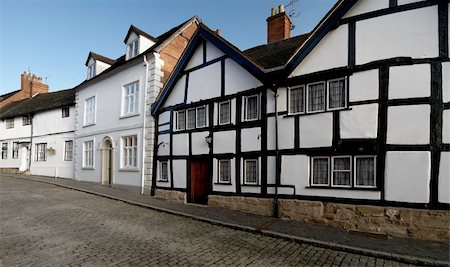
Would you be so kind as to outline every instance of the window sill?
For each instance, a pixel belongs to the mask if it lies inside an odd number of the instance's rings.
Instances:
[[[256,184],[243,184],[240,186],[251,187],[259,187],[262,185]]]
[[[345,111],[352,110],[352,108],[347,107],[345,108],[338,108],[330,110],[318,111],[312,112],[294,113],[289,113],[282,116],[284,117],[291,117],[304,116],[318,114],[327,113],[337,111]]]
[[[129,114],[122,115],[118,118],[120,119],[124,119],[132,117],[135,117],[140,115],[140,113],[131,113]]]
[[[138,168],[121,168],[120,167],[119,172],[138,172],[141,170]]]
[[[157,182],[163,183],[167,183],[170,181],[166,180],[157,180]]]
[[[93,170],[96,168],[92,167],[82,167],[82,170]]]
[[[83,128],[88,127],[95,125],[95,123],[91,123],[83,125]]]
[[[230,182],[215,182],[214,185],[232,185],[232,183]]]
[[[335,189],[340,190],[345,190],[362,191],[382,191],[378,188],[374,187],[341,187],[319,186],[307,186],[306,189],[322,189],[331,190]]]

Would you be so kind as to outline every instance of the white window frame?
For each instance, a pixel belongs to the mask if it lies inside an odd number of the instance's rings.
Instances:
[[[300,86],[295,86],[293,87],[288,89],[288,114],[292,115],[297,114],[305,114],[306,112],[307,107],[306,90],[306,86],[304,85],[298,85]],[[301,88],[303,89],[303,111],[299,112],[291,112],[291,91],[292,90]]]
[[[12,158],[14,159],[18,159],[19,149],[19,142],[13,142],[12,145]]]
[[[305,109],[307,113],[311,114],[316,113],[318,113],[326,111],[327,105],[327,82],[325,81],[320,81],[322,82],[318,82],[307,84],[306,87],[306,102],[305,100],[306,105]],[[319,110],[311,111],[309,109],[309,86],[316,85],[318,84],[323,84],[324,86],[324,106],[323,110]]]
[[[164,160],[159,162],[160,167],[160,171],[158,177],[158,181],[161,182],[168,182],[169,180],[169,164],[168,160]],[[163,165],[166,165],[166,169],[165,167],[166,172],[163,172]],[[164,176],[163,174],[165,174],[165,178]]]
[[[330,157],[325,157],[320,156],[316,157],[311,157],[311,171],[310,169],[311,175],[311,184],[312,186],[329,187],[330,185],[330,178],[331,180],[330,173]],[[314,183],[314,159],[327,159],[328,163],[327,164],[327,173],[328,183],[326,184],[318,184]]]
[[[73,159],[73,140],[68,140],[64,142],[64,161],[72,161]],[[71,146],[68,146],[68,144],[71,144]]]
[[[139,53],[139,37],[135,39],[128,44],[128,59],[130,59],[136,57]]]
[[[8,142],[3,142],[1,148],[1,158],[3,159],[7,159],[8,157]],[[6,147],[6,149],[3,148]]]
[[[330,80],[327,81],[326,92],[326,106],[327,110],[331,111],[334,110],[339,110],[347,108],[348,105],[347,100],[347,79],[345,78],[340,78],[336,79]],[[330,94],[329,90],[330,88],[329,84],[332,82],[340,81],[343,80],[344,82],[344,107],[330,108],[330,102],[329,100]]]
[[[205,105],[197,107],[196,108],[196,114],[195,118],[196,124],[196,128],[202,128],[206,127],[208,123],[207,124],[208,117],[207,106]],[[203,125],[199,125],[198,122],[199,115],[198,114],[198,110],[202,108],[204,108],[205,118],[205,124]]]
[[[259,120],[260,116],[260,95],[258,94],[253,94],[255,95],[244,96],[244,121],[255,121]],[[248,114],[247,110],[248,106],[248,99],[253,97],[256,97],[257,101],[256,112],[256,118],[248,118]]]
[[[352,156],[334,156],[332,157],[331,158],[331,168],[329,173],[331,173],[331,187],[350,188],[352,187]],[[338,185],[334,183],[334,176],[335,172],[343,172],[350,173],[349,178],[349,185]],[[334,167],[334,159],[338,159],[336,158],[348,158],[350,163],[349,169],[347,170],[335,170]]]
[[[218,183],[225,184],[230,184],[231,182],[231,160],[229,159],[222,159],[218,160]],[[228,171],[229,175],[228,180],[223,180],[223,177],[221,177],[221,166],[223,162],[227,162],[228,164]]]
[[[176,125],[175,127],[177,131],[179,131],[186,130],[187,122],[187,114],[186,110],[178,110],[180,111],[176,111]],[[184,126],[183,128],[179,128],[179,123],[178,123],[180,120],[179,115],[180,113],[184,113]]]
[[[96,100],[96,96],[92,96],[84,100],[84,126],[94,125],[96,121],[96,105],[97,107]],[[93,106],[92,110],[90,110],[92,113],[91,117],[89,112],[88,114],[89,109],[88,104],[89,101],[92,101],[93,105]],[[88,121],[89,118],[92,117],[92,121]]]
[[[196,128],[197,120],[196,108],[188,108],[190,109],[186,109],[186,124],[185,126],[186,130],[196,129],[194,128]],[[189,111],[193,111],[192,110],[194,111],[194,126],[192,127],[188,127],[189,125]]]
[[[27,116],[23,116],[22,119],[22,126],[24,126],[31,125],[32,123],[32,119],[30,115],[25,115]]]
[[[123,85],[122,92],[122,116],[125,117],[139,114],[140,112],[140,94],[139,81],[135,81],[130,83]],[[133,94],[128,94],[129,90],[132,90],[130,89],[134,89],[134,90]],[[128,110],[129,106],[133,106],[133,110]],[[130,99],[133,99],[133,102],[130,102]],[[127,103],[127,98],[128,100],[128,106]]]
[[[5,123],[6,129],[10,129],[14,128],[15,118],[9,118],[5,120]]]
[[[87,140],[83,142],[83,147],[82,164],[83,168],[88,169],[94,169],[95,163],[95,141],[93,140]],[[92,163],[93,164],[89,165],[89,156],[88,152],[91,151],[92,161],[91,159]],[[88,143],[92,143],[92,147],[89,151],[88,148]]]
[[[36,162],[43,162],[47,161],[47,143],[37,143],[35,146],[36,150],[35,159]],[[44,147],[43,151],[42,148],[42,147]]]
[[[221,102],[218,103],[219,112],[218,123],[219,125],[223,125],[230,124],[231,122],[231,101],[229,100]],[[225,104],[226,102],[229,106],[228,113],[229,113],[228,120],[227,122],[221,122],[222,105],[223,104]]]
[[[258,185],[259,183],[259,170],[258,159],[244,159],[244,167],[243,184],[246,185]],[[246,163],[251,161],[254,161],[256,164],[256,182],[248,182],[247,179],[247,174],[246,170],[247,168]]]
[[[96,76],[96,64],[95,62],[93,63],[92,64],[88,66],[88,71],[87,69],[88,75],[88,79],[90,79]]]
[[[356,188],[377,188],[377,156],[371,155],[357,155],[359,156],[354,156],[353,172],[354,186]],[[373,158],[374,160],[374,185],[372,186],[367,186],[357,185],[357,176],[356,178],[357,173],[356,169],[357,167],[357,163],[356,163],[358,158]]]
[[[137,169],[139,166],[138,162],[139,158],[138,153],[138,136],[136,135],[129,135],[125,136],[121,136],[121,168],[124,169]],[[135,142],[134,143],[134,145],[132,145],[126,146],[127,141],[129,138],[131,143]],[[135,139],[134,141],[132,140]]]

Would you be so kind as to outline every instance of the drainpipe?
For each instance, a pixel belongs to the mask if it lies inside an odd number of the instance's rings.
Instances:
[[[33,139],[33,127],[34,125],[33,116],[32,114],[28,115],[31,117],[31,131],[30,140],[29,155],[28,166],[28,170],[30,173],[31,175],[31,169],[32,155]]]
[[[146,55],[144,55],[143,58],[145,69],[145,75],[144,96],[144,106],[143,115],[144,119],[143,121],[142,142],[142,163],[141,170],[142,168],[141,175],[141,194],[144,194],[145,178],[145,141],[146,125],[147,105],[146,107],[147,101],[147,96],[148,76],[148,70],[149,66]]]
[[[275,104],[275,136],[276,140],[275,140],[276,160],[276,166],[275,171],[276,169],[275,193],[274,212],[274,216],[272,217],[278,218],[279,216],[278,209],[279,205],[278,196],[278,187],[280,183],[279,178],[280,180],[280,167],[278,163],[279,159],[279,154],[278,133],[278,109],[277,105],[278,97],[278,87],[277,87],[274,92]]]

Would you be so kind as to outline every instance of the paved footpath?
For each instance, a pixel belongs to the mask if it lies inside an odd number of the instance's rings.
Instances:
[[[286,221],[276,221],[266,229],[256,230],[272,218],[213,208],[179,204],[139,195],[118,189],[64,179],[6,174],[0,174],[0,266],[29,265],[82,265],[87,266],[122,265],[170,265],[199,266],[203,265],[236,266],[243,265],[264,266],[321,265],[364,266],[397,266],[405,263],[443,265],[448,264],[449,244],[445,243],[417,241],[408,239],[396,239],[384,240],[352,235],[338,229],[310,224]],[[69,190],[60,186],[75,188],[79,191]],[[346,245],[345,240],[353,242],[353,246]],[[374,250],[380,246],[385,246],[384,250]],[[88,195],[81,191],[92,191]],[[410,253],[398,254],[406,250]],[[103,198],[95,195],[108,196]],[[229,227],[244,230],[239,231]],[[167,213],[182,215],[175,216]],[[158,212],[154,209],[167,212]]]

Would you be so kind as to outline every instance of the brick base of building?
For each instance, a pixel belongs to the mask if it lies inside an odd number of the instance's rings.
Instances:
[[[181,203],[186,203],[186,193],[177,191],[160,189],[155,189],[155,193],[154,197],[157,198],[167,199],[168,200]]]
[[[427,240],[448,241],[450,238],[450,211],[444,210],[428,210],[392,207],[386,207],[362,205],[355,205],[323,202],[319,201],[310,201],[286,199],[279,199],[278,211],[280,218],[312,223],[318,223],[330,226],[356,231]],[[271,216],[273,213],[274,203],[274,199],[268,198],[243,197],[235,196],[224,196],[210,195],[208,205],[215,207],[219,207],[261,215]]]

